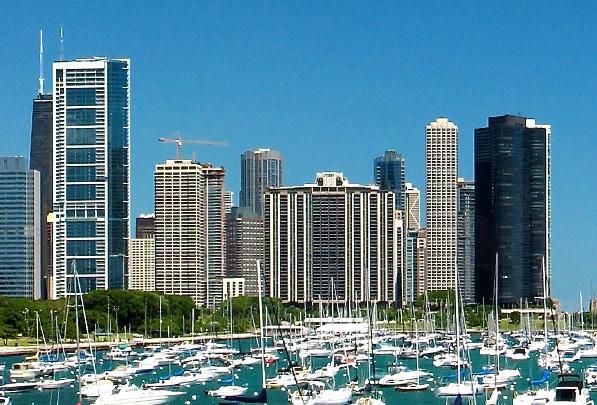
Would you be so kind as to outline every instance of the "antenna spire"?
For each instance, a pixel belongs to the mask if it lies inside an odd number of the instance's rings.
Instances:
[[[41,95],[45,94],[44,93],[44,81],[43,60],[43,30],[40,29],[40,38],[39,59],[39,86],[38,93]]]
[[[64,28],[60,27],[60,59],[58,60],[63,61],[64,59],[64,40],[63,29]]]

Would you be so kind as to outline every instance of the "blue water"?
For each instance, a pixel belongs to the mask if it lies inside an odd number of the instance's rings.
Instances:
[[[76,387],[70,387],[59,390],[48,390],[9,394],[15,404],[48,404],[73,405],[77,403]],[[451,404],[453,399],[438,398],[433,391],[421,392],[397,392],[392,388],[381,388],[387,404]],[[214,380],[203,385],[198,385],[188,388],[181,389],[186,394],[172,404],[219,404],[218,400],[207,396],[204,391],[218,388],[222,383]],[[516,362],[501,360],[501,367],[518,368],[522,374],[522,378],[518,380],[515,386],[518,391],[524,391],[528,386],[527,378],[538,379],[543,372],[535,366],[536,360],[534,356],[529,360]],[[248,384],[249,392],[259,392],[261,385],[261,369],[260,364],[250,368],[241,368],[236,371],[235,384]],[[165,366],[151,374],[135,377],[132,381],[137,384],[154,381],[159,377],[181,370],[178,366]],[[435,370],[430,359],[421,358],[420,367],[434,372],[434,378],[437,382],[446,376],[453,375],[456,371],[449,369]],[[287,404],[287,392],[279,390],[268,390],[268,404]],[[376,356],[376,373],[378,377],[385,375],[386,365],[395,360],[390,356]],[[478,355],[478,351],[473,351],[472,357],[474,371],[480,370],[482,366],[489,363],[488,359]],[[367,377],[369,373],[367,364],[361,364],[357,370],[351,369],[351,379],[357,373],[361,382]],[[23,356],[0,358],[0,363],[6,364],[5,378],[8,378],[8,370],[12,363],[25,360]],[[266,368],[266,377],[273,377],[276,373],[277,368],[282,367],[288,363],[284,360]],[[580,372],[585,367],[595,362],[588,360],[580,361],[571,364],[575,372]],[[502,395],[500,404],[512,404],[512,396],[510,391],[506,390]],[[349,381],[349,377],[345,374],[340,373],[336,378],[337,387]],[[104,361],[100,370],[112,368],[121,363]],[[414,369],[416,364],[414,360],[401,360],[405,364]],[[485,398],[484,394],[477,396],[477,404],[485,404]],[[322,365],[328,360],[321,359],[315,362],[316,367]],[[246,350],[249,343],[246,341],[241,344],[242,349]],[[597,401],[597,393],[592,393],[593,399]],[[84,400],[84,404],[90,404],[94,401]],[[436,385],[432,381],[430,389]],[[552,384],[556,377],[552,376]],[[465,404],[470,400],[465,399]],[[98,356],[104,355],[100,352]]]

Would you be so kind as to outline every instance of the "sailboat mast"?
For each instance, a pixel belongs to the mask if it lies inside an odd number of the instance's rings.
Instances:
[[[265,388],[265,353],[264,338],[263,307],[262,296],[261,265],[261,260],[257,260],[257,271],[258,293],[259,314],[260,328],[260,338],[262,361],[261,360],[262,376],[262,388]]]

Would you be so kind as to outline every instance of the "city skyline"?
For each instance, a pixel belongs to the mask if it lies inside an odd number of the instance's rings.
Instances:
[[[459,5],[435,4],[413,9],[412,20],[397,24],[402,8],[385,2],[374,6],[289,5],[249,8],[207,4],[173,12],[160,26],[141,24],[153,14],[146,9],[128,25],[119,24],[133,6],[115,6],[111,9],[120,11],[110,35],[100,35],[100,30],[75,19],[73,15],[89,15],[89,6],[67,7],[60,13],[45,5],[36,16],[22,19],[24,4],[8,11],[8,37],[16,46],[1,47],[0,54],[6,60],[19,60],[20,70],[2,76],[7,115],[1,135],[6,142],[2,155],[27,155],[31,121],[31,100],[37,89],[38,28],[45,28],[46,61],[58,59],[58,28],[65,26],[65,59],[101,54],[131,58],[135,73],[133,80],[132,179],[132,217],[152,210],[152,165],[174,156],[173,149],[159,145],[157,138],[180,130],[184,135],[229,141],[230,148],[197,150],[200,160],[227,167],[227,188],[236,192],[240,189],[238,155],[245,149],[267,147],[279,150],[285,157],[285,184],[309,183],[314,172],[328,170],[342,171],[355,183],[370,184],[370,161],[387,149],[397,150],[408,162],[408,181],[424,191],[424,124],[443,115],[459,125],[459,177],[473,179],[472,130],[485,125],[487,117],[518,112],[553,125],[553,252],[554,294],[573,306],[578,290],[591,297],[589,281],[596,262],[591,256],[577,253],[591,251],[593,228],[590,184],[597,170],[591,162],[595,141],[583,127],[593,108],[591,68],[595,58],[582,50],[597,37],[589,19],[595,6],[543,8],[538,1],[524,4],[499,2],[469,10]],[[452,19],[453,25],[416,32],[417,22],[437,13]],[[160,73],[184,58],[184,63],[171,84]],[[579,21],[576,25],[561,23],[553,33],[540,29],[548,21]],[[589,188],[568,180],[577,172],[586,173]],[[419,63],[432,55],[445,60],[441,66]],[[569,212],[566,198],[577,194],[575,210]],[[582,276],[570,281],[566,274],[572,270]],[[272,31],[280,33],[276,41],[267,39]],[[331,40],[346,34],[346,43]],[[165,58],[154,58],[149,46]],[[157,40],[147,42],[148,32]],[[122,41],[123,34],[129,34],[130,41]],[[196,56],[182,51],[195,50]]]

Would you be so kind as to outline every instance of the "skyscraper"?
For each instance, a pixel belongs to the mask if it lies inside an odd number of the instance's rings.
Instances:
[[[47,297],[47,279],[52,276],[51,250],[52,248],[51,241],[46,231],[46,219],[48,215],[52,211],[53,189],[53,148],[52,119],[53,103],[51,94],[43,94],[43,88],[40,87],[40,92],[33,101],[31,138],[30,149],[30,169],[38,171],[40,176],[40,199],[41,203],[40,214],[40,222],[42,229],[42,235],[40,243],[41,271],[41,292],[43,298]]]
[[[498,300],[500,304],[517,304],[521,298],[530,300],[543,295],[542,261],[548,275],[550,271],[551,197],[550,125],[537,125],[535,120],[513,115],[489,117],[488,127],[475,129],[475,179],[476,185],[475,220],[475,244],[476,298],[479,303],[483,298],[487,302],[493,301],[496,254],[498,258]]]
[[[75,283],[74,270],[79,274],[78,281],[83,292],[95,289],[123,288],[125,284],[129,222],[129,188],[130,90],[129,86],[130,62],[126,59],[91,58],[57,62],[53,63],[53,133],[54,139],[53,162],[53,262],[52,299],[75,293]]]
[[[466,304],[475,303],[475,238],[474,234],[475,226],[475,182],[468,181],[458,178],[458,258],[457,263],[459,274],[459,288],[462,299]]]
[[[394,192],[396,197],[396,208],[403,210],[405,209],[405,181],[406,163],[400,154],[392,150],[388,150],[381,156],[374,159],[374,180],[376,185],[380,187],[381,190]]]
[[[217,305],[222,301],[223,295],[223,286],[222,281],[225,275],[226,267],[226,205],[225,172],[223,168],[203,164],[203,175],[205,184],[206,218],[206,251],[207,255],[206,259],[207,271],[206,286],[208,299],[207,303],[209,307]]]
[[[155,290],[170,294],[186,295],[192,297],[197,305],[213,306],[222,301],[222,280],[225,268],[225,216],[224,193],[224,169],[201,164],[188,160],[169,160],[165,163],[156,165],[155,176]]]
[[[445,118],[439,118],[426,126],[426,191],[427,261],[426,287],[429,291],[455,289],[455,277],[457,253],[457,200],[458,144],[457,140],[458,132],[457,126]]]
[[[263,219],[256,213],[245,207],[233,207],[231,213],[227,215],[226,242],[227,246],[226,251],[226,255],[227,277],[234,278],[245,278],[244,289],[245,295],[255,296],[258,294],[257,277],[257,260],[263,260],[264,248]]]
[[[342,173],[326,172],[317,174],[314,184],[294,187],[273,188],[265,192],[264,211],[265,256],[264,271],[266,280],[265,287],[269,295],[287,302],[310,302],[317,301],[352,302],[373,301],[394,302],[397,279],[397,241],[398,225],[394,215],[394,193],[380,190],[375,186],[363,186],[349,183]]]
[[[40,200],[41,204],[40,213],[41,235],[40,247],[41,269],[41,298],[48,298],[48,282],[52,275],[51,235],[47,231],[48,225],[47,220],[48,214],[52,212],[53,192],[53,126],[52,122],[53,103],[51,94],[45,94],[44,83],[43,48],[43,34],[40,29],[40,66],[38,94],[33,101],[31,139],[30,146],[30,169],[38,171],[40,176]]]
[[[239,203],[239,207],[247,207],[261,216],[263,212],[263,193],[269,188],[278,187],[282,187],[283,163],[282,155],[278,152],[270,149],[258,149],[244,152],[241,156],[241,185]]]
[[[40,203],[40,176],[38,171],[28,169],[26,159],[22,157],[0,157],[0,295],[33,299],[41,299],[41,261],[40,248],[41,244]]]

